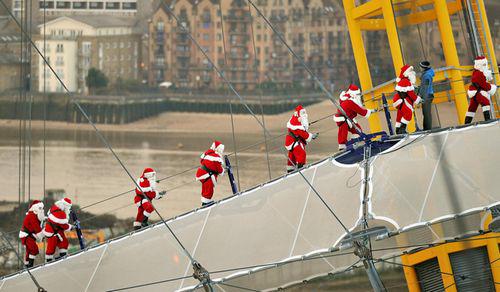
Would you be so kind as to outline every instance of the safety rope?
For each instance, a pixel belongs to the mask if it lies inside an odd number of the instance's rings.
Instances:
[[[226,84],[240,101],[247,110],[268,135],[270,135],[268,131],[257,117],[243,97],[238,93],[234,87],[231,82],[228,81],[224,74],[213,61],[208,55],[207,53],[196,40],[189,31],[175,14],[169,6],[164,6],[167,12],[176,22],[178,26],[182,28],[183,32],[184,30],[188,36],[205,58],[212,66],[212,67],[220,77]],[[326,202],[316,189],[305,176],[300,169],[296,172],[300,173],[299,174],[320,200],[324,206],[328,209],[335,219],[342,227],[346,232],[347,234],[351,234],[349,230],[340,219],[333,210]],[[288,160],[291,161],[287,154],[283,153]]]
[[[286,41],[283,36],[270,21],[254,3],[252,0],[247,0],[252,6],[255,10],[264,20],[269,27],[285,46],[295,59],[299,61],[304,68],[309,74],[312,78],[319,86],[322,91],[326,94],[328,98],[337,108],[348,121],[352,123],[356,131],[360,136],[364,136],[364,134],[360,128],[353,121],[346,113],[340,105],[337,100],[335,100],[332,94],[326,88],[323,83],[305,62],[301,57],[296,54],[296,53]]]
[[[23,35],[26,36],[27,40],[46,64],[63,88],[68,96],[70,97],[77,108],[92,127],[103,144],[107,147],[123,169],[139,190],[141,189],[137,182],[133,177],[127,168],[115,152],[105,137],[101,133],[77,100],[73,96],[65,84],[58,75],[42,53],[33,41],[27,34],[25,30],[22,26],[14,16],[9,8],[5,3],[4,0],[0,0],[0,2],[5,9],[13,19],[20,28]],[[196,262],[173,231],[163,218],[163,216],[157,211],[159,210],[154,209],[155,212],[159,217],[167,229],[178,243],[182,250],[190,260],[192,262]],[[144,197],[150,201],[150,199],[146,196]]]
[[[261,113],[261,119],[264,127],[266,126],[265,121],[264,111],[263,104],[263,92],[261,80],[260,81],[259,65],[257,57],[257,49],[255,40],[254,29],[254,18],[251,11],[251,7],[248,2],[248,10],[249,16],[251,20],[250,26],[252,43],[254,59],[253,65],[256,84],[258,86],[259,98]],[[263,133],[265,146],[267,165],[268,169],[269,179],[270,181],[272,178],[271,168],[270,164],[269,155],[267,135],[263,129]]]
[[[237,150],[237,146],[235,132],[234,120],[232,106],[232,101],[229,101],[230,117],[232,133],[232,137],[233,147],[235,149],[234,153],[235,159],[236,177],[237,177],[238,190],[241,190],[239,170],[239,163]],[[218,3],[220,13],[221,31],[223,48],[224,62],[224,67],[228,69],[229,65],[227,59],[226,42],[226,38],[225,34],[223,14],[222,5],[222,0],[219,0]],[[226,96],[229,97],[229,89],[226,93]]]
[[[122,196],[128,194],[136,189],[130,189],[111,196],[95,202],[89,204],[82,207],[81,206],[81,210],[83,210],[102,203]],[[199,165],[194,166],[179,172],[162,178],[157,181],[161,182],[170,179],[189,172],[198,169]],[[250,149],[263,143],[263,139],[257,142],[244,147],[236,150],[240,152]],[[333,116],[335,114],[330,114],[311,122],[310,125],[313,125],[317,123]],[[281,138],[287,135],[285,132],[276,136],[269,138],[270,141],[273,141],[279,138]],[[236,151],[233,152],[226,155],[230,156],[235,155]],[[190,182],[185,185],[189,184],[194,182]]]
[[[46,291],[39,283],[31,272],[28,268],[23,269],[26,271],[37,288],[37,291],[40,292],[46,292]],[[1,234],[4,239],[10,247],[13,250],[17,257],[20,262],[24,262],[21,256],[20,257],[20,252],[16,251],[16,250],[10,241],[4,233],[0,231]],[[4,1],[2,0],[0,0],[0,1]]]

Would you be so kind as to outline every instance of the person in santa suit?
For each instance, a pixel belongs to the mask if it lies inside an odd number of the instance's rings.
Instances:
[[[202,185],[201,196],[202,207],[211,205],[213,202],[212,198],[214,193],[214,189],[217,183],[217,179],[219,175],[223,175],[225,170],[224,163],[223,155],[225,146],[219,141],[214,141],[209,149],[200,156],[200,162],[201,166],[197,169],[196,176],[196,180],[200,181]]]
[[[166,191],[162,191],[158,192],[156,189],[157,180],[156,176],[156,172],[151,168],[145,168],[141,176],[137,179],[137,184],[140,188],[136,187],[135,191],[136,195],[134,199],[134,203],[138,208],[136,219],[133,224],[135,230],[137,230],[148,225],[148,220],[151,215],[154,211],[154,207],[152,203],[153,199],[159,200],[165,195]]]
[[[483,56],[478,56],[474,62],[474,68],[471,80],[472,83],[469,87],[467,93],[470,99],[468,110],[465,119],[465,124],[471,123],[475,115],[478,105],[481,105],[484,117],[486,121],[491,119],[491,104],[490,100],[491,96],[495,94],[497,86],[488,82],[493,79],[493,75],[491,71],[488,67],[488,60]]]
[[[300,105],[298,105],[289,121],[287,123],[287,127],[288,133],[285,138],[285,147],[288,151],[287,172],[291,172],[302,167],[306,164],[306,145],[314,139],[318,137],[319,133],[312,133],[308,132],[309,126],[308,116],[306,110]]]
[[[30,205],[23,222],[23,224],[19,233],[19,237],[21,240],[22,245],[24,245],[26,250],[24,263],[26,268],[30,268],[33,267],[35,258],[39,254],[39,250],[36,241],[43,241],[44,235],[42,229],[42,224],[45,219],[44,208],[44,203],[38,200],[34,200]]]
[[[340,95],[340,106],[350,120],[345,117],[343,113],[339,109],[333,118],[339,128],[338,131],[338,140],[339,150],[343,150],[346,148],[346,144],[348,140],[349,131],[354,139],[358,134],[356,129],[362,130],[356,119],[358,114],[366,118],[368,118],[374,110],[367,109],[363,107],[361,100],[361,92],[359,88],[355,84],[351,84],[347,91],[342,91]]]
[[[421,102],[421,98],[415,94],[414,89],[415,91],[416,75],[413,66],[408,65],[404,65],[401,69],[400,75],[396,80],[397,83],[395,88],[396,92],[393,99],[393,107],[397,109],[396,123],[395,126],[396,130],[396,134],[403,134],[407,133],[406,129],[408,124],[411,120],[413,116],[414,106]]]
[[[59,250],[59,258],[66,256],[69,243],[65,235],[65,231],[70,231],[72,227],[69,223],[69,214],[71,210],[72,202],[69,198],[63,198],[63,199],[56,201],[50,209],[48,213],[47,219],[43,233],[47,239],[46,254],[46,261],[50,262],[55,259],[53,258],[57,247]]]

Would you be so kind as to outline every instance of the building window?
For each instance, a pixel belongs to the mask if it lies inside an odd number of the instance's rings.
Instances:
[[[164,23],[163,21],[159,21],[156,25],[156,28],[157,32],[164,32]]]
[[[56,48],[56,52],[59,53],[65,52],[64,51],[64,49],[63,44],[57,44]]]
[[[63,66],[64,64],[63,57],[61,56],[57,56],[56,62],[56,66]]]
[[[120,7],[120,2],[106,2],[106,9],[114,10],[118,10]]]
[[[136,10],[137,8],[137,3],[135,2],[123,2],[122,5],[122,9],[125,10]]]
[[[73,2],[73,9],[86,9],[87,7],[87,2],[83,1],[78,1],[80,2]]]
[[[115,42],[113,42],[113,49],[116,49],[118,46],[119,45]]]
[[[120,48],[124,48],[124,43],[122,42],[120,42]]]
[[[205,41],[209,41],[210,39],[210,35],[208,34],[203,34],[203,38]]]
[[[69,1],[57,1],[56,4],[56,8],[63,9],[70,9],[71,7],[71,2]]]
[[[101,2],[90,2],[89,5],[90,9],[103,9],[104,6],[102,5],[105,3]]]

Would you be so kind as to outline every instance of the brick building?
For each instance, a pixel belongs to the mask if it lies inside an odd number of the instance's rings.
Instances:
[[[193,2],[188,0],[176,1],[174,12],[186,26],[212,60],[225,71],[225,76],[239,89],[254,89],[258,83],[271,84],[279,88],[288,88],[293,86],[312,87],[314,83],[300,63],[294,59],[280,40],[256,13],[253,9],[249,11],[247,2],[242,0],[224,0],[220,3],[214,0],[205,0]],[[321,79],[325,81],[327,86],[331,86],[336,82],[347,83],[356,78],[353,58],[348,41],[348,30],[341,8],[337,3],[326,0],[257,0],[256,4],[285,37],[287,41]],[[203,55],[168,13],[166,7],[161,5],[153,15],[149,27],[149,84],[156,85],[165,81],[173,82],[177,87],[217,89],[224,85]]]

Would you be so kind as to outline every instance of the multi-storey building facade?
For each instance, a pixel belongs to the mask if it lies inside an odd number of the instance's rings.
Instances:
[[[38,1],[40,11],[45,11],[46,15],[51,16],[56,16],[76,14],[102,14],[126,16],[134,16],[137,11],[137,0],[123,0],[119,1],[113,0],[79,1],[78,0],[62,1],[44,1]],[[14,1],[18,3],[22,1]]]
[[[257,14],[254,9],[249,9],[247,2],[242,0],[224,0],[220,3],[214,0],[204,0],[196,2],[181,0],[176,2],[174,12],[182,24],[186,26],[212,61],[223,70],[226,77],[239,89],[255,89],[258,84],[270,83],[277,87],[303,86],[308,87],[314,85],[313,81],[299,61],[295,60],[280,40]],[[341,8],[337,4],[323,0],[313,0],[306,3],[302,0],[258,0],[256,3],[296,52],[303,58],[314,73],[331,85],[337,81],[350,82],[354,77],[355,71],[352,54],[347,39],[347,27]],[[180,87],[217,89],[224,85],[221,79],[216,75],[201,51],[195,46],[186,33],[173,19],[163,5],[153,15],[149,28],[149,83],[153,85],[168,81]]]
[[[59,17],[47,23],[45,28],[40,24],[40,39],[36,42],[38,47],[43,49],[44,30],[46,32],[45,39],[46,45],[44,54],[51,65],[70,91],[83,93],[87,91],[85,80],[89,69],[93,67],[103,71],[112,84],[119,78],[123,80],[140,79],[140,67],[139,69],[141,35],[134,32],[135,20],[128,18],[121,18],[117,17],[109,18],[89,15],[85,16]],[[38,57],[37,69],[33,71],[38,73],[35,77],[38,81],[38,89],[43,91],[43,81],[45,78],[45,89],[49,92],[58,92],[63,91],[62,85],[44,64],[42,59]],[[44,67],[46,71],[44,79]]]

